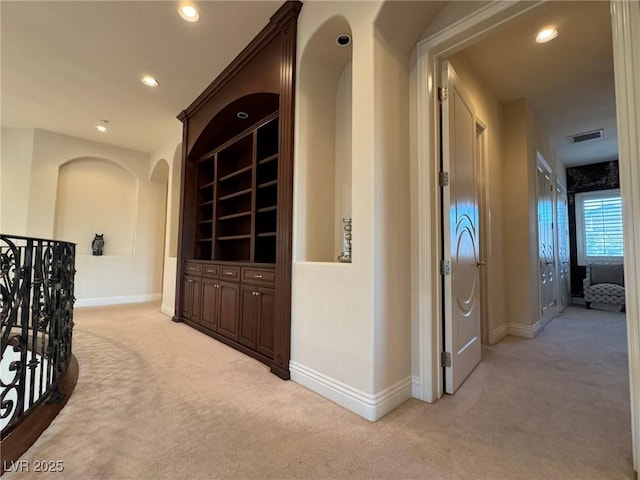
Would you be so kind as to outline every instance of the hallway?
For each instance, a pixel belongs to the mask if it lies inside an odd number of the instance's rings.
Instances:
[[[21,460],[62,460],[65,468],[59,478],[96,479],[324,478],[367,478],[592,479],[633,478],[632,467],[625,315],[573,307],[552,321],[534,341],[510,336],[499,344],[483,348],[483,360],[454,396],[447,396],[432,406],[412,399],[376,423],[371,423],[292,382],[285,382],[270,374],[265,366],[184,325],[174,323],[159,312],[157,303],[76,309],[74,351],[81,367],[77,387],[66,408]],[[25,474],[8,473],[6,479],[22,478]]]

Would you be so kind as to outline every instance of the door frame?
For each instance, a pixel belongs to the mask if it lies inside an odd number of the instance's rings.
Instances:
[[[416,193],[415,215],[417,235],[416,249],[412,252],[417,271],[413,278],[414,316],[417,320],[418,368],[414,396],[428,402],[434,402],[443,395],[443,374],[440,362],[442,347],[442,288],[439,269],[442,256],[438,176],[439,170],[439,136],[437,87],[439,61],[474,43],[483,35],[539,6],[542,2],[492,2],[425,39],[417,44],[416,88],[417,100],[416,123],[416,162],[417,174],[412,180],[412,188]],[[621,186],[624,207],[623,216],[625,224],[625,283],[630,291],[638,291],[640,286],[640,165],[637,161],[640,156],[640,145],[636,133],[640,127],[640,53],[640,2],[611,0],[612,31]],[[634,467],[637,471],[640,455],[640,336],[640,299],[629,294],[626,305],[628,334],[632,434]]]

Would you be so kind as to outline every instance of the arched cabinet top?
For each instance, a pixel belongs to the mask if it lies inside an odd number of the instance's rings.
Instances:
[[[189,151],[189,158],[197,159],[210,152],[234,137],[250,128],[279,109],[279,95],[275,93],[262,92],[249,94],[236,99],[218,111],[203,130]]]

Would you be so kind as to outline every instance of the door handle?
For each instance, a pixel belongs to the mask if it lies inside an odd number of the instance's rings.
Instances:
[[[486,266],[486,262],[482,261],[476,261],[476,265],[478,269],[479,268],[485,266]]]

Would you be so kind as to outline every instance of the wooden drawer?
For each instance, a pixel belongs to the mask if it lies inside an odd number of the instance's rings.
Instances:
[[[202,264],[189,262],[185,262],[184,273],[184,274],[191,275],[195,275],[199,276],[202,275]]]
[[[211,278],[219,278],[220,272],[220,266],[216,265],[204,265],[204,271],[203,275],[206,277]]]
[[[220,278],[224,280],[235,281],[239,281],[240,275],[240,267],[222,265],[220,268]]]
[[[247,267],[242,269],[242,281],[247,283],[251,283],[261,285],[275,286],[275,270],[252,268]]]

